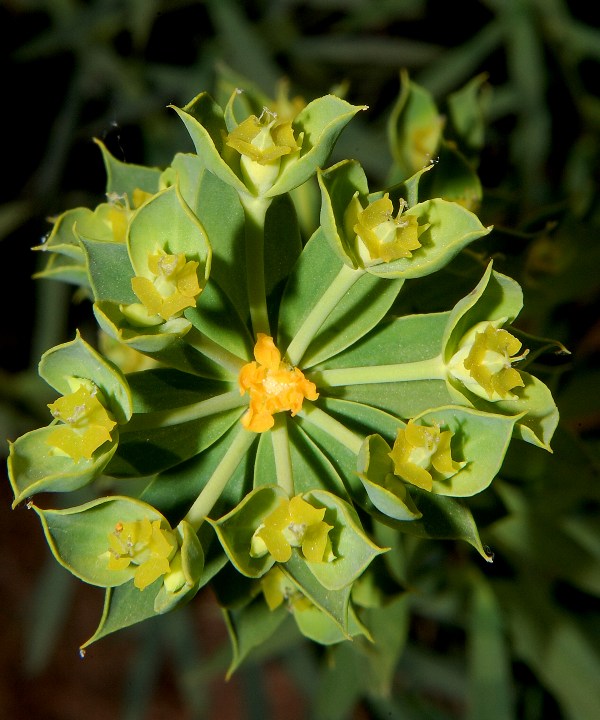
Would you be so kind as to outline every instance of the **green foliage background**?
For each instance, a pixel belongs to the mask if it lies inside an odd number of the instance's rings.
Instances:
[[[92,331],[91,308],[58,283],[30,280],[38,259],[30,250],[50,228],[46,218],[72,207],[100,203],[104,187],[103,161],[91,137],[100,137],[119,160],[160,166],[191,145],[184,128],[167,104],[183,105],[202,89],[213,90],[217,67],[223,66],[271,95],[282,75],[307,99],[342,87],[349,102],[370,106],[346,128],[330,162],[343,157],[358,158],[375,186],[386,182],[390,161],[384,122],[398,93],[400,69],[432,92],[441,107],[452,93],[483,72],[486,131],[478,168],[484,190],[480,219],[495,228],[485,245],[498,270],[514,277],[525,289],[525,307],[517,323],[523,332],[559,339],[571,352],[569,359],[557,358],[552,387],[563,418],[550,455],[520,442],[491,488],[473,503],[484,540],[495,551],[495,563],[488,567],[469,549],[431,542],[423,555],[419,586],[389,611],[389,625],[373,630],[386,643],[407,643],[388,694],[377,677],[365,678],[349,644],[334,650],[328,665],[321,650],[298,644],[283,634],[242,667],[226,687],[221,681],[230,655],[211,597],[105,643],[80,663],[75,649],[92,628],[101,597],[75,594],[70,579],[47,558],[36,521],[21,510],[11,513],[7,481],[2,483],[2,594],[7,600],[0,707],[6,717],[93,717],[158,718],[167,708],[189,718],[401,718],[420,720],[595,719],[600,705],[600,480],[600,276],[600,215],[598,210],[600,142],[600,30],[591,23],[592,4],[579,0],[466,0],[460,4],[436,0],[205,0],[4,0],[0,6],[0,45],[3,53],[4,163],[0,201],[0,233],[6,278],[0,287],[3,331],[0,337],[0,435],[12,439],[46,421],[47,388],[34,371],[41,352],[72,337],[75,326]],[[438,281],[424,282],[429,310],[445,310],[456,300]]]

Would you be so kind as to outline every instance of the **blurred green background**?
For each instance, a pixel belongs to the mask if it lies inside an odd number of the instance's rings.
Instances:
[[[76,648],[93,631],[102,608],[102,593],[72,582],[49,558],[37,520],[24,509],[10,510],[11,495],[4,469],[1,493],[0,716],[12,719],[203,718],[264,720],[401,718],[405,720],[596,720],[600,715],[600,269],[600,29],[593,24],[594,4],[583,0],[428,0],[172,0],[1,0],[0,5],[0,51],[3,61],[3,167],[0,198],[0,233],[5,280],[0,286],[3,330],[0,336],[0,434],[8,440],[47,422],[48,390],[35,371],[40,354],[92,322],[90,303],[59,282],[31,280],[41,258],[29,248],[40,243],[51,227],[47,219],[78,205],[94,206],[104,198],[104,168],[93,137],[101,138],[117,159],[165,167],[176,152],[193,150],[183,126],[167,104],[183,105],[202,90],[213,91],[224,72],[273,96],[279,79],[288,78],[292,93],[309,99],[337,89],[351,102],[370,106],[346,128],[331,161],[350,156],[362,162],[373,187],[385,185],[391,163],[385,123],[399,90],[401,69],[431,92],[442,109],[449,95],[483,74],[484,145],[476,161],[485,196],[478,212],[484,224],[495,224],[486,249],[498,269],[516,278],[525,290],[525,308],[517,323],[522,330],[559,340],[573,353],[545,364],[563,418],[550,456],[523,444],[508,457],[499,480],[473,504],[485,540],[496,553],[495,564],[486,567],[474,554],[431,543],[419,592],[406,597],[411,607],[408,641],[387,697],[360,677],[350,649],[335,654],[337,671],[322,663],[328,653],[286,637],[253,658],[226,684],[222,679],[229,657],[226,632],[210,594],[202,595],[184,611],[102,641],[81,661]],[[430,285],[432,309],[448,309],[454,300]]]

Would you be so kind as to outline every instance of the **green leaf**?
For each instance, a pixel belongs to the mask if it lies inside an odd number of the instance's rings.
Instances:
[[[161,177],[161,189],[167,188],[173,185],[177,185],[183,199],[195,215],[200,218],[199,211],[202,204],[210,200],[210,195],[200,198],[200,186],[204,176],[204,165],[200,157],[191,153],[176,153],[169,167],[164,170]]]
[[[103,610],[99,624],[92,636],[81,645],[80,649],[83,653],[87,647],[110,634],[151,618],[157,616],[154,606],[154,602],[159,589],[162,584],[162,578],[159,579],[149,586],[142,592],[135,586],[131,580],[117,587],[110,587],[106,589]]]
[[[394,522],[382,516],[377,518],[382,522],[391,525],[401,531],[417,537],[432,539],[461,540],[466,542],[473,546],[486,561],[491,562],[493,558],[482,544],[477,527],[471,512],[467,505],[463,502],[454,498],[429,493],[416,488],[411,488],[411,494],[417,508],[422,514],[422,518],[408,522]]]
[[[416,423],[422,425],[438,425],[443,430],[449,430],[453,433],[452,444],[452,459],[467,464],[454,475],[446,479],[434,478],[432,492],[450,496],[470,496],[480,492],[489,486],[500,470],[511,439],[514,426],[519,420],[519,414],[508,416],[493,414],[488,411],[480,411],[451,406],[436,408],[422,413],[414,418]]]
[[[135,188],[151,193],[156,193],[159,188],[160,169],[121,162],[114,157],[100,140],[94,139],[101,151],[107,175],[106,194],[115,193],[120,196],[128,196],[131,202]]]
[[[202,334],[238,357],[250,361],[253,357],[253,340],[246,326],[226,295],[216,282],[212,278],[204,287],[195,307],[185,309],[184,315]],[[228,322],[223,322],[226,317]]]
[[[300,133],[304,133],[302,148],[298,157],[292,157],[288,160],[283,159],[279,176],[276,181],[267,193],[268,198],[288,192],[300,185],[316,172],[317,168],[324,166],[341,132],[356,113],[366,108],[362,106],[354,106],[344,100],[333,95],[328,95],[315,99],[303,108],[293,121],[293,126],[296,136]]]
[[[516,421],[514,435],[527,442],[550,451],[550,442],[557,427],[559,419],[559,413],[551,392],[547,386],[534,376],[521,370],[520,374],[525,386],[514,388],[514,394],[518,397],[513,400],[509,399],[489,402],[472,393],[461,384],[457,382],[453,387],[449,382],[448,387],[452,387],[452,392],[455,402],[466,399],[470,404],[484,412],[504,413],[509,416],[513,416]]]
[[[597,679],[600,668],[600,650],[597,633],[591,631],[587,619],[565,611],[552,599],[546,584],[540,582],[540,578],[534,570],[529,576],[519,575],[519,583],[511,582],[495,583],[495,588],[502,606],[511,608],[506,617],[515,656],[527,663],[554,696],[568,718],[593,718],[600,704],[600,690]]]
[[[430,408],[450,404],[457,401],[449,392],[445,381],[426,380],[401,383],[377,383],[329,388],[322,393],[327,392],[328,397],[341,399],[374,407],[401,418],[408,419]]]
[[[136,416],[133,422],[146,420],[139,415],[186,407],[238,389],[237,384],[201,378],[167,367],[159,367],[127,374],[133,401],[133,409]]]
[[[182,109],[172,106],[183,122],[194,144],[197,153],[204,163],[207,169],[239,193],[246,194],[248,191],[245,185],[220,154],[226,154],[227,150],[223,139],[228,132],[223,117],[223,111],[207,93],[201,93]],[[234,164],[239,171],[239,158]]]
[[[281,347],[287,347],[315,305],[318,304],[326,290],[333,282],[343,265],[341,261],[334,254],[321,231],[317,230],[305,246],[289,276],[280,306],[277,345]]]
[[[370,636],[367,628],[361,623],[354,610],[352,604],[348,606],[348,627],[347,634],[342,631],[334,620],[315,606],[297,608],[293,608],[294,619],[301,633],[306,637],[322,645],[332,645],[360,635]]]
[[[266,213],[264,231],[265,287],[267,298],[273,293],[281,292],[290,273],[302,250],[302,245],[295,207],[289,195],[282,195],[273,199]]]
[[[219,439],[240,417],[243,412],[239,407],[188,421],[170,425],[151,427],[129,431],[121,435],[121,439],[118,450],[106,471],[117,476],[138,476],[151,475],[169,469],[203,451]]]
[[[482,89],[488,78],[487,73],[481,73],[472,79],[457,91],[450,94],[447,100],[450,123],[459,141],[459,145],[465,148],[468,154],[476,154],[483,148],[485,140],[485,120],[482,99]]]
[[[459,150],[453,145],[446,141],[442,141],[439,147],[438,156],[432,170],[423,176],[420,181],[419,190],[422,196],[432,198],[439,198],[456,203],[473,212],[480,206],[483,192],[480,180],[474,168]]]
[[[317,371],[329,368],[360,367],[415,362],[435,357],[440,354],[442,347],[442,337],[449,320],[449,313],[432,313],[430,314],[409,315],[382,321],[365,336],[344,351],[312,368],[312,375]]]
[[[81,237],[81,243],[84,249],[87,263],[87,269],[95,301],[110,301],[116,303],[130,304],[138,301],[132,289],[131,280],[134,275],[126,245],[120,243],[99,241]]]
[[[80,246],[78,236],[74,230],[76,226],[84,225],[87,219],[88,223],[95,218],[94,212],[88,208],[82,207],[78,207],[66,211],[54,219],[54,224],[50,234],[44,243],[34,248],[43,252],[53,252],[60,253],[77,260],[84,260],[83,252]],[[110,239],[110,235],[107,228],[107,235],[106,239]]]
[[[157,508],[173,523],[177,523],[183,518],[206,485],[216,469],[228,452],[232,436],[238,432],[238,426],[236,422],[219,439],[193,458],[155,476],[146,487],[140,496],[142,500]],[[249,452],[228,483],[213,511],[214,516],[227,512],[241,501],[249,488],[245,480],[247,472],[245,462],[249,462]],[[173,492],[173,487],[177,487],[177,493]]]
[[[442,131],[443,122],[432,96],[426,89],[409,80],[408,72],[401,71],[401,92],[391,112],[388,122],[388,139],[396,167],[395,172],[398,179],[406,179],[428,164],[435,158]]]
[[[324,409],[350,429],[363,435],[367,435],[378,432],[390,442],[395,439],[400,422],[395,416],[368,405],[335,398],[322,397],[318,401],[318,406]]]
[[[317,176],[321,193],[321,203],[320,220],[322,231],[334,251],[342,262],[354,268],[358,267],[358,263],[346,237],[343,224],[346,211],[354,195],[358,192],[359,196],[367,196],[369,191],[368,183],[365,173],[358,161],[352,160],[344,160],[323,171],[318,171]]]
[[[335,308],[329,315],[309,345],[302,359],[303,369],[323,362],[354,344],[375,327],[388,312],[404,283],[403,279],[382,280],[368,273],[363,273],[342,297]]]
[[[511,674],[511,660],[501,608],[491,586],[480,574],[473,577],[469,618],[467,647],[468,653],[468,720],[512,720],[516,717],[514,705],[514,691]]]
[[[369,629],[372,637],[372,644],[362,653],[356,656],[358,667],[363,670],[362,675],[367,678],[366,685],[369,689],[369,694],[381,697],[389,697],[392,692],[397,665],[408,640],[410,625],[410,606],[408,594],[403,594],[381,607],[371,608],[366,609],[364,616],[365,623]]]
[[[277,565],[285,575],[297,586],[301,593],[332,620],[343,634],[348,638],[349,616],[349,609],[351,589],[350,585],[332,592],[321,584],[319,580],[309,568],[309,564],[300,555],[298,550],[294,549],[291,558],[284,564]]]
[[[365,533],[358,517],[351,505],[331,493],[321,490],[313,490],[305,495],[305,499],[316,507],[326,507],[324,521],[333,527],[329,534],[335,559],[330,562],[306,562],[307,567],[323,587],[329,590],[338,591],[348,586],[361,575],[375,557],[385,551],[373,543]]]
[[[296,422],[289,422],[287,426],[290,458],[294,490],[294,494],[302,494],[316,488],[330,491],[343,498],[347,499],[346,489],[341,478],[329,460],[319,448]],[[272,433],[263,433],[260,438],[256,457],[254,475],[254,487],[273,484],[277,482],[277,470],[272,439]]]
[[[85,260],[82,254],[81,261],[75,261],[68,257],[61,255],[53,255],[49,258],[45,268],[31,276],[35,279],[48,279],[67,283],[78,286],[82,288],[87,288],[90,286],[88,274],[85,265]]]
[[[76,462],[69,456],[56,454],[55,450],[46,440],[55,431],[56,425],[32,430],[19,437],[14,443],[10,443],[8,462],[9,479],[15,496],[13,507],[32,495],[42,492],[64,492],[76,490],[90,483],[99,476],[113,456],[118,446],[118,433],[112,432],[112,442],[102,444],[92,455],[90,460],[83,458]]]
[[[197,208],[193,208],[206,232],[212,249],[211,276],[227,295],[242,320],[246,321],[249,314],[247,294],[245,236],[244,231],[245,216],[236,190],[211,172],[202,172],[199,183]]]
[[[232,646],[233,657],[227,673],[228,679],[253,650],[260,646],[278,630],[285,619],[289,617],[284,604],[271,611],[260,596],[249,604],[239,609],[224,610],[224,616]]]
[[[101,329],[114,339],[129,346],[134,349],[146,354],[160,358],[159,354],[171,349],[192,327],[190,322],[184,317],[173,318],[157,325],[142,328],[133,326],[121,311],[117,303],[102,301],[94,303],[93,309],[94,315]],[[200,372],[206,372],[204,368],[213,364],[198,357],[197,361],[201,368]],[[193,366],[189,359],[183,369],[189,369]],[[213,376],[214,370],[208,373]],[[197,355],[197,351],[192,351]]]
[[[133,498],[122,496],[113,496],[106,498],[100,498],[79,506],[62,510],[44,510],[35,506],[33,508],[40,518],[48,544],[57,561],[73,574],[89,584],[105,587],[115,587],[132,579],[136,565],[123,569],[110,569],[108,565],[109,553],[109,536],[114,530],[116,523],[140,520],[147,518],[151,521],[161,520],[166,523],[162,515],[151,506]],[[137,590],[141,595],[145,591]]]
[[[120,424],[125,423],[132,415],[132,402],[128,384],[122,372],[111,362],[102,356],[83,340],[77,330],[75,339],[50,349],[42,355],[39,365],[39,375],[63,396],[73,391],[70,381],[78,378],[91,380],[101,391],[108,404],[109,408]]]
[[[289,429],[290,452],[294,479],[294,486],[296,494],[303,494],[317,488],[330,492],[343,499],[348,499],[346,489],[343,482],[335,468],[326,456],[297,423],[291,421],[288,425]]]
[[[250,553],[252,536],[261,523],[263,518],[277,508],[280,500],[287,497],[285,492],[279,487],[275,485],[263,485],[250,492],[238,506],[217,521],[208,520],[214,528],[218,538],[229,558],[239,572],[248,577],[258,578],[265,574],[273,565],[275,561],[270,554],[259,557],[252,557]]]

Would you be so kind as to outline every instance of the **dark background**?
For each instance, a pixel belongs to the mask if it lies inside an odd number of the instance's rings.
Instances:
[[[405,68],[442,103],[446,96],[483,71],[491,88],[486,143],[478,168],[486,194],[480,214],[484,224],[495,223],[490,249],[525,289],[526,307],[521,320],[526,330],[561,340],[574,354],[555,382],[565,430],[577,441],[577,460],[560,454],[560,471],[583,467],[590,476],[590,497],[579,497],[578,504],[596,513],[600,434],[600,320],[598,176],[600,149],[600,32],[592,23],[593,3],[532,0],[447,1],[289,0],[274,2],[215,0],[210,2],[5,0],[0,3],[0,52],[2,56],[2,171],[0,175],[0,232],[4,280],[0,285],[0,434],[9,440],[46,422],[47,389],[34,372],[41,352],[72,337],[75,328],[90,324],[90,305],[61,284],[30,279],[41,259],[32,249],[50,230],[49,218],[78,205],[94,206],[104,198],[104,169],[92,137],[99,137],[123,161],[165,166],[177,150],[191,150],[190,140],[167,104],[183,105],[199,92],[212,89],[217,66],[222,62],[271,94],[279,77],[289,76],[293,89],[309,99],[344,83],[349,102],[369,105],[369,113],[340,140],[339,154],[360,159],[374,183],[384,183],[389,164],[385,136],[385,117],[398,93],[400,68]],[[228,661],[226,632],[209,592],[198,598],[182,619],[132,630],[102,641],[81,660],[77,648],[94,630],[101,610],[103,593],[65,579],[49,557],[37,519],[23,507],[10,511],[11,490],[5,477],[0,486],[0,622],[0,716],[12,719],[147,718],[310,718],[307,692],[292,671],[297,653],[251,665],[226,684],[221,678]],[[513,662],[516,685],[539,703],[523,718],[571,718],[563,689],[516,653]],[[561,582],[552,584],[553,600],[567,615],[582,607],[591,631],[599,628],[597,593],[552,569]],[[465,718],[461,700],[424,689],[425,709],[414,718]],[[434,635],[415,638],[435,654],[444,647],[434,623]],[[352,709],[352,718],[378,717],[366,701]],[[202,638],[182,655],[185,639]],[[595,645],[585,650],[599,663]]]

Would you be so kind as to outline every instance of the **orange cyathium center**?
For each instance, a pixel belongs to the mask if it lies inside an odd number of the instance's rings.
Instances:
[[[259,332],[254,350],[255,361],[248,363],[242,367],[239,376],[240,393],[249,393],[250,398],[249,409],[242,418],[242,424],[246,429],[256,432],[262,432],[271,428],[274,423],[273,413],[290,410],[293,416],[301,410],[304,398],[315,401],[318,396],[314,383],[310,382],[299,369],[281,361],[281,354],[274,344],[272,337]]]

